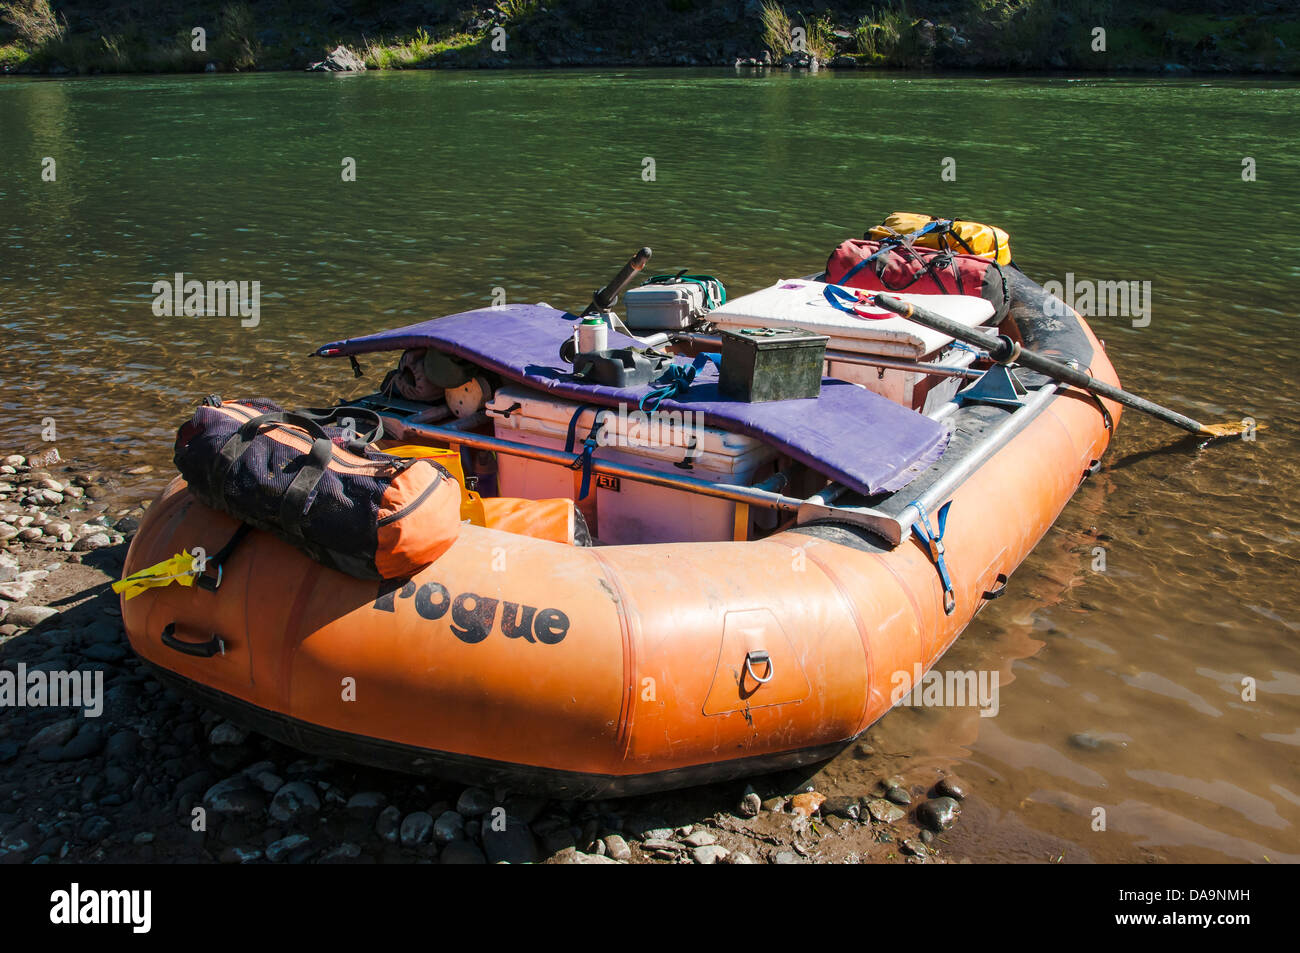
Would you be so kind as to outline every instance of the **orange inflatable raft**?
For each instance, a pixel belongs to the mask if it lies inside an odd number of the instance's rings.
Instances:
[[[953,432],[943,457],[899,492],[864,500],[831,485],[796,499],[756,487],[700,486],[704,495],[758,512],[771,497],[776,528],[713,541],[579,546],[467,523],[447,554],[406,580],[379,582],[352,578],[318,564],[283,541],[255,531],[223,567],[220,588],[158,587],[122,603],[124,622],[134,650],[166,680],[214,709],[301,750],[381,766],[566,797],[610,796],[688,785],[818,762],[836,753],[890,710],[902,673],[929,669],[982,607],[996,596],[1104,454],[1120,407],[1026,372],[1019,399],[945,401],[927,411]],[[238,527],[234,520],[197,504],[178,479],[149,509],[127,557],[127,575],[195,545],[216,553]],[[1101,381],[1117,382],[1102,348],[1081,318],[1046,315],[1042,288],[1009,267],[1012,296],[999,330],[1046,354],[1077,361]],[[480,431],[429,425],[407,410],[389,410],[391,430],[406,441],[555,460],[559,451],[523,448]],[[942,541],[951,593],[936,570],[934,551],[909,532],[922,511],[934,515],[950,502]],[[600,473],[653,482],[655,476],[612,465]]]

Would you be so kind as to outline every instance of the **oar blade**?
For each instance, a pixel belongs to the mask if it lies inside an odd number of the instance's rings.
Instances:
[[[1232,421],[1216,424],[1202,424],[1202,434],[1216,438],[1234,437],[1239,436],[1249,431],[1256,431],[1265,429],[1265,425],[1251,421]]]

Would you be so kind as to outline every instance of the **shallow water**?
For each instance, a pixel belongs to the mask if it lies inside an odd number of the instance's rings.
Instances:
[[[726,71],[614,73],[428,73],[351,76],[272,75],[0,81],[0,450],[36,450],[52,417],[62,455],[115,472],[126,507],[154,494],[166,477],[173,428],[202,394],[273,396],[291,405],[361,392],[375,381],[356,382],[345,365],[306,357],[322,341],[491,303],[496,287],[510,300],[579,306],[639,244],[654,246],[657,266],[717,273],[735,295],[821,266],[829,249],[896,208],[953,213],[1008,228],[1018,263],[1036,279],[1151,281],[1150,325],[1117,315],[1093,320],[1126,386],[1207,420],[1252,417],[1268,425],[1255,441],[1199,450],[1155,423],[1127,413],[1101,474],[1085,485],[1046,539],[940,665],[1000,674],[999,715],[982,719],[974,708],[896,710],[872,731],[873,760],[844,755],[822,771],[821,786],[856,791],[887,767],[954,766],[976,794],[960,843],[981,859],[1300,861],[1300,600],[1294,580],[1298,565],[1295,296],[1300,287],[1300,86],[1276,81],[859,76],[741,77]],[[155,318],[151,285],[178,272],[203,280],[261,281],[260,324],[244,329],[238,317]],[[344,157],[356,159],[356,181],[341,180]],[[1255,159],[1257,181],[1242,181],[1243,158]],[[1244,677],[1256,680],[1256,700],[1241,699]],[[941,179],[944,158],[955,159],[956,180]],[[55,160],[55,182],[42,181],[44,158]],[[1095,808],[1106,808],[1106,831],[1094,831]]]

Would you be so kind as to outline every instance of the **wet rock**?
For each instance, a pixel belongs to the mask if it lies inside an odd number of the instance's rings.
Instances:
[[[433,839],[441,846],[463,838],[465,829],[465,818],[456,811],[445,811],[435,821],[433,829]]]
[[[16,742],[10,741],[0,742],[0,764],[5,764],[16,759],[20,751],[20,747]]]
[[[271,803],[269,812],[272,819],[282,823],[297,823],[315,815],[320,811],[321,802],[312,786],[303,781],[294,781],[285,784],[277,790]]]
[[[376,822],[375,829],[376,835],[386,842],[393,844],[398,843],[400,825],[402,818],[400,810],[395,806],[390,805],[379,812]]]
[[[220,863],[231,864],[245,864],[259,860],[263,857],[263,853],[260,849],[232,846],[223,849],[219,857]]]
[[[133,846],[142,846],[150,844],[155,840],[155,834],[151,832],[145,831],[136,834],[132,839]]]
[[[695,863],[705,865],[712,865],[727,857],[730,852],[726,848],[716,844],[711,844],[697,847],[692,852],[692,856]]]
[[[906,853],[917,856],[926,856],[928,852],[924,843],[918,838],[909,838],[902,841],[900,845],[901,850]]]
[[[907,813],[898,806],[880,798],[874,798],[867,802],[868,812],[873,820],[880,823],[893,824],[905,817]]]
[[[135,756],[139,746],[139,736],[135,730],[127,728],[115,732],[108,740],[105,747],[105,755],[109,761],[121,763],[131,761]]]
[[[950,797],[956,800],[964,800],[966,796],[966,789],[957,779],[949,777],[943,777],[936,785],[936,793],[942,796]]]
[[[822,816],[832,816],[857,821],[861,815],[861,801],[858,797],[844,796],[828,797],[821,807]]]
[[[118,663],[127,657],[129,653],[125,646],[118,644],[97,643],[87,646],[82,653],[83,657],[95,661],[110,663]]]
[[[406,816],[402,821],[399,831],[399,839],[402,846],[409,849],[420,847],[430,843],[433,833],[434,819],[429,813],[422,811],[417,811]]]
[[[64,746],[60,752],[57,760],[64,761],[80,760],[92,757],[100,751],[104,743],[103,732],[100,727],[92,723],[86,723],[80,728],[75,737]],[[47,760],[42,752],[41,759]]]
[[[307,859],[314,850],[310,837],[304,834],[292,834],[269,844],[266,848],[266,858],[273,863],[277,863],[286,861],[290,863],[300,863]]]
[[[74,717],[61,720],[46,726],[31,737],[27,744],[27,750],[32,751],[50,747],[60,747],[68,742],[76,735],[81,723],[80,719]]]
[[[512,864],[536,863],[539,858],[537,845],[529,826],[520,820],[507,817],[503,825],[490,822],[484,824],[481,833],[483,849],[488,861],[494,864],[504,862]]]
[[[938,832],[945,831],[951,828],[960,814],[960,806],[956,800],[950,797],[942,796],[923,802],[917,809],[916,816],[919,823],[932,830]]]
[[[741,817],[750,818],[756,817],[760,813],[762,806],[762,802],[758,794],[751,791],[743,796],[738,807],[738,813]]]
[[[203,796],[203,804],[206,810],[223,817],[254,819],[260,818],[265,811],[265,796],[245,775],[239,774],[219,782],[208,789]]]
[[[79,835],[86,842],[95,843],[101,841],[112,832],[112,824],[105,817],[97,815],[89,818],[80,826]]]
[[[472,818],[479,817],[488,812],[496,803],[491,793],[481,788],[471,787],[462,792],[456,803],[456,810],[463,818]]]
[[[625,839],[621,836],[617,834],[609,834],[603,840],[606,851],[606,855],[616,860],[628,860],[631,856],[631,850]]]
[[[372,822],[387,805],[387,797],[380,792],[370,791],[356,793],[347,802],[345,808],[346,813],[352,818],[368,825]]]
[[[1127,747],[1127,737],[1119,734],[1088,731],[1072,734],[1069,739],[1070,743],[1075,747],[1086,750],[1097,751],[1113,751],[1122,749]]]
[[[345,842],[334,847],[324,853],[318,858],[317,863],[324,864],[338,864],[352,862],[360,858],[362,852],[359,845]]]
[[[273,769],[255,766],[252,768],[246,769],[244,773],[259,788],[265,793],[274,795],[285,786],[284,780]]]
[[[488,864],[488,859],[477,846],[467,840],[457,840],[447,845],[442,851],[439,859],[441,864]]]
[[[911,795],[903,787],[890,787],[886,792],[886,799],[897,805],[904,806],[910,805],[912,801]]]
[[[242,744],[247,740],[249,733],[245,728],[228,721],[223,721],[214,727],[209,734],[208,739],[211,744],[218,746],[237,746]]]

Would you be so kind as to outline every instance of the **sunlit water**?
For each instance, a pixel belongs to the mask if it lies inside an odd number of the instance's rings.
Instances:
[[[887,767],[954,766],[976,792],[966,847],[979,858],[1048,860],[1043,844],[1064,844],[1067,860],[1300,860],[1300,597],[1297,593],[1296,291],[1300,291],[1300,88],[1284,82],[830,76],[757,78],[683,71],[612,73],[429,73],[351,76],[272,75],[0,81],[0,451],[40,449],[42,424],[53,418],[63,456],[120,474],[123,507],[152,495],[166,478],[173,428],[202,394],[273,396],[290,405],[360,392],[376,380],[354,381],[345,365],[306,357],[322,341],[489,303],[497,287],[511,300],[577,306],[641,243],[654,246],[658,266],[716,273],[734,294],[820,268],[830,248],[897,208],[950,213],[1003,225],[1012,235],[1016,261],[1035,278],[1152,281],[1151,325],[1140,329],[1121,316],[1094,320],[1126,385],[1207,420],[1251,416],[1268,425],[1255,441],[1202,450],[1130,412],[1099,476],[1086,485],[1032,556],[941,664],[1000,673],[1000,713],[981,719],[973,708],[895,712],[872,732],[876,760],[838,759],[823,771],[822,786],[854,791]],[[151,285],[178,272],[202,280],[260,281],[262,319],[155,317]],[[1080,732],[1103,738],[1100,748],[1070,742]],[[1256,181],[1242,181],[1244,158],[1254,159]],[[355,159],[356,181],[343,181],[344,159]],[[955,181],[940,178],[946,157],[955,160]],[[1255,700],[1243,700],[1243,678],[1256,681]],[[1097,807],[1106,809],[1106,831],[1094,831]]]

